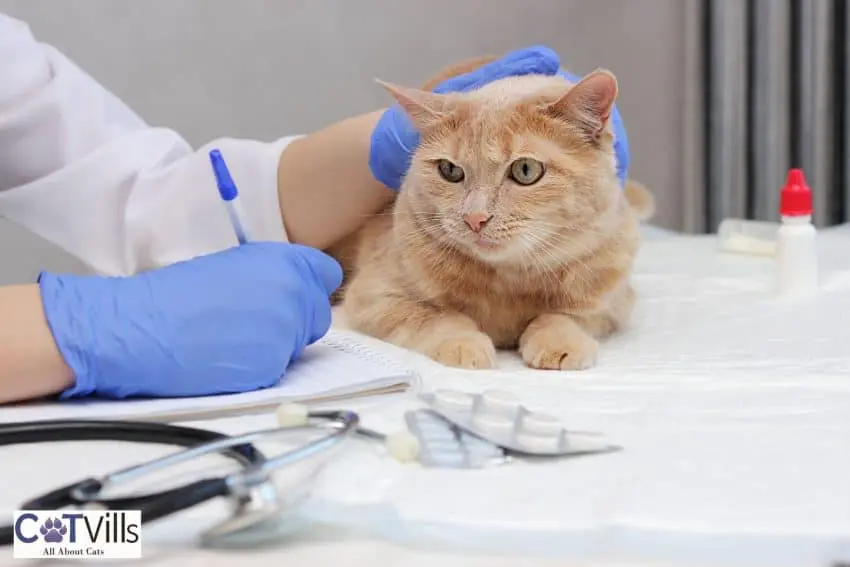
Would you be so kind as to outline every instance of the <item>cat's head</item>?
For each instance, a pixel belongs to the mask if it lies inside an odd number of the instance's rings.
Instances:
[[[574,84],[561,77],[530,76],[501,79],[472,92],[442,94],[381,83],[403,108],[421,135],[421,142],[412,157],[410,168],[401,190],[419,229],[487,262],[524,262],[577,254],[588,247],[587,240],[597,238],[618,205],[621,195],[609,121],[618,90],[616,78],[608,71],[597,70]]]

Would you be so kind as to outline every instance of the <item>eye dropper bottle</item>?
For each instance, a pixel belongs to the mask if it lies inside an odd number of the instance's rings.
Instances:
[[[812,223],[812,195],[801,169],[790,169],[785,184],[781,191],[780,210],[781,222],[776,234],[776,291],[781,296],[802,296],[815,293],[818,287],[818,264],[816,240],[816,229]]]

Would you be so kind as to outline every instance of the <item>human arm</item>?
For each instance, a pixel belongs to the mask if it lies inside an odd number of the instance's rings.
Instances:
[[[63,359],[50,331],[43,308],[38,284],[26,284],[0,287],[0,311],[3,315],[3,323],[0,327],[0,404],[52,395],[61,392],[73,384],[73,373]]]
[[[330,296],[341,283],[342,271],[334,260],[314,248],[284,243],[252,243],[127,277],[42,273],[37,284],[0,288],[0,306],[3,310],[0,339],[0,404],[59,394],[62,399],[94,395],[105,398],[198,396],[249,391],[275,385],[307,346],[325,335],[331,323]]]
[[[392,112],[375,111],[347,119],[305,136],[285,137],[269,143],[223,137],[194,150],[176,131],[149,126],[128,107],[53,47],[37,42],[26,25],[0,14],[0,163],[0,209],[3,215],[74,255],[98,273],[123,276],[226,248],[236,243],[225,209],[220,203],[208,159],[209,149],[220,149],[237,184],[255,239],[274,241],[290,241],[325,249],[390,200],[397,185],[374,167],[376,159],[398,177],[406,168],[411,141],[391,138],[399,131],[387,118]],[[555,72],[559,62],[551,51],[532,48],[515,52],[482,70],[450,80],[442,88],[457,90],[506,76],[534,72]]]
[[[237,183],[255,239],[270,241],[289,241],[323,248],[352,229],[393,195],[372,177],[367,169],[369,138],[379,113],[369,113],[333,124],[310,135],[285,137],[269,143],[221,137],[195,150],[174,130],[149,126],[130,109],[56,49],[38,42],[25,24],[0,14],[0,181],[0,211],[7,218],[71,253],[100,274],[127,275],[234,246],[236,241],[225,210],[220,201],[208,157],[209,149],[220,148]]]
[[[370,137],[383,111],[375,111],[350,118],[333,124],[310,135],[294,140],[281,157],[278,174],[280,209],[290,240],[324,249],[355,230],[368,216],[381,208],[392,199],[394,193],[374,178],[368,167],[370,148]]]
[[[293,138],[283,138],[270,143],[223,138],[194,150],[175,130],[149,126],[128,107],[53,47],[37,42],[26,24],[0,14],[0,149],[0,214],[79,258],[95,272],[108,275],[127,275],[234,246],[237,241],[217,191],[207,152],[213,147],[220,148],[235,178],[255,237],[267,241],[286,241],[277,198],[277,171],[280,154]]]

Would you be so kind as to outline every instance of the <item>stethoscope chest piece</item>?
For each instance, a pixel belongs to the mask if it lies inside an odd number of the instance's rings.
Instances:
[[[230,546],[241,543],[257,543],[257,539],[264,540],[275,536],[279,530],[281,515],[286,512],[272,478],[265,482],[252,488],[245,494],[230,500],[230,513],[229,517],[204,531],[200,536],[200,543],[206,547]]]

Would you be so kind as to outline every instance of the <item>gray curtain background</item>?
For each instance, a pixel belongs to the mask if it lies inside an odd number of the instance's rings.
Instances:
[[[816,224],[824,226],[850,221],[850,127],[847,110],[850,105],[850,44],[847,36],[850,18],[846,0],[704,0],[704,55],[706,115],[705,180],[703,225],[692,229],[714,231],[721,220],[728,216],[772,220],[778,219],[779,192],[789,167],[801,167],[813,192]]]
[[[689,232],[715,231],[722,217],[776,218],[780,184],[789,165],[802,165],[816,194],[817,220],[821,224],[848,220],[847,167],[848,48],[846,0],[455,0],[146,0],[139,2],[108,0],[0,0],[0,11],[27,21],[39,39],[57,46],[154,125],[173,127],[198,146],[219,135],[269,140],[285,134],[306,133],[347,116],[385,106],[391,101],[372,78],[416,85],[449,62],[543,42],[559,51],[567,68],[581,74],[600,66],[613,70],[620,83],[620,104],[633,150],[631,176],[647,184],[656,195],[659,209],[653,223],[668,229]],[[0,218],[0,283],[32,280],[40,269],[81,269],[74,259]]]

